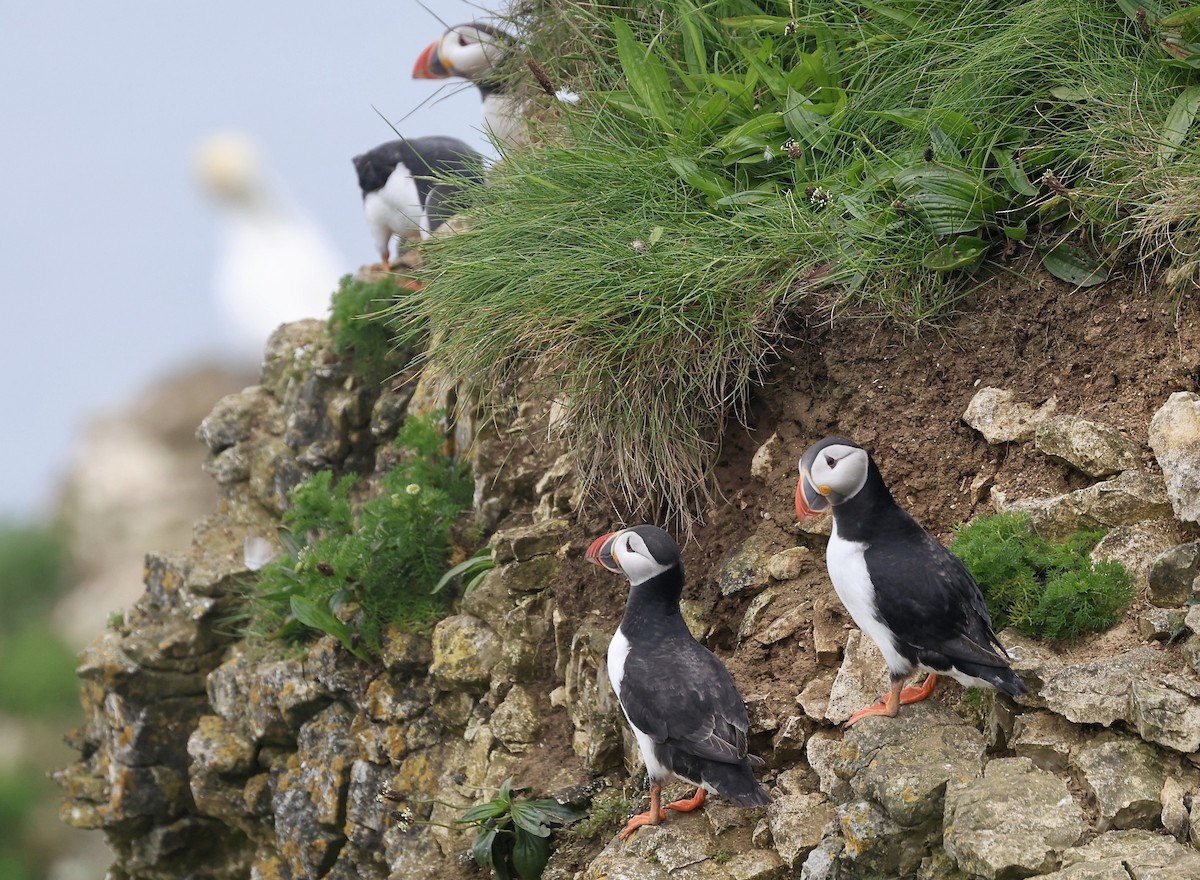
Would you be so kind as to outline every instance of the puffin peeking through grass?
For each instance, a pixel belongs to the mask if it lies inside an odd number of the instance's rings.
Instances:
[[[764,806],[772,801],[765,788],[756,781],[751,768],[762,766],[763,761],[747,752],[748,719],[745,704],[724,664],[691,635],[679,608],[685,574],[678,545],[664,530],[648,524],[600,536],[585,553],[588,561],[629,578],[630,593],[624,615],[607,651],[608,674],[620,705],[635,736],[650,779],[650,810],[631,818],[619,837],[624,841],[640,826],[660,824],[667,810],[687,812],[700,808],[711,791],[739,806]],[[661,787],[675,777],[698,787],[693,797],[661,807]]]
[[[851,714],[846,726],[872,715],[896,716],[899,706],[927,698],[934,689],[939,674],[947,674],[966,686],[993,687],[1013,696],[1027,692],[1027,685],[1011,670],[1005,649],[996,636],[980,589],[962,562],[939,543],[896,503],[871,456],[860,445],[841,437],[828,437],[807,448],[800,461],[800,476],[795,495],[796,514],[803,521],[831,509],[834,525],[827,549],[827,569],[835,591],[857,625],[877,644],[889,667],[892,688],[879,702]],[[903,687],[907,679],[917,671],[929,673],[921,687]]]
[[[524,104],[505,93],[503,83],[497,74],[497,68],[502,59],[512,50],[516,42],[510,33],[486,22],[477,21],[452,26],[423,50],[414,65],[413,79],[444,79],[455,77],[467,79],[480,89],[484,128],[501,147],[520,143],[525,114]]]

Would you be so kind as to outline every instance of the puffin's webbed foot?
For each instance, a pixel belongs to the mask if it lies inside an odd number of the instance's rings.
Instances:
[[[705,803],[707,791],[702,787],[698,787],[692,798],[682,799],[666,805],[665,810],[672,810],[680,812],[690,812],[700,808]]]
[[[624,842],[636,829],[646,825],[659,825],[665,818],[665,810],[661,808],[661,786],[657,784],[650,784],[650,809],[643,813],[638,814],[630,818],[625,827],[619,834],[619,839]]]

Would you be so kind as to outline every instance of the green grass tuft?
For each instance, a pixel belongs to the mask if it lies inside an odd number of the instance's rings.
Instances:
[[[1011,625],[1030,636],[1055,640],[1071,640],[1090,633],[1108,630],[1121,619],[1133,596],[1132,578],[1119,562],[1092,563],[1088,555],[1104,534],[1093,530],[1076,532],[1061,544],[1051,543],[1035,533],[1028,515],[1007,513],[981,517],[959,529],[951,548],[971,572],[981,588],[998,630]]]
[[[285,540],[293,552],[264,566],[251,590],[247,626],[258,634],[294,639],[313,631],[330,633],[363,660],[379,650],[386,627],[419,628],[444,615],[450,598],[432,592],[447,567],[451,551],[451,529],[470,505],[474,488],[465,467],[444,452],[444,438],[435,416],[424,419],[409,417],[397,436],[398,464],[378,481],[376,494],[356,504],[351,498],[358,481],[351,475],[335,482],[330,472],[320,472],[293,491],[291,508],[284,516]]]
[[[419,336],[397,334],[395,329],[381,314],[394,304],[401,290],[396,279],[389,275],[374,281],[360,281],[348,275],[343,277],[332,298],[329,325],[333,349],[338,356],[352,358],[355,372],[369,383],[379,384],[405,367],[413,356],[413,344]]]

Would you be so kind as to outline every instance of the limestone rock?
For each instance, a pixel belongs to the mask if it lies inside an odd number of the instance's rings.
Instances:
[[[829,731],[818,731],[811,736],[806,743],[805,752],[807,762],[818,775],[820,791],[836,802],[845,802],[853,798],[853,791],[846,780],[837,774],[837,768],[842,749],[842,738]]]
[[[1190,522],[1200,522],[1200,395],[1190,392],[1175,392],[1150,420],[1149,443],[1163,472],[1170,501],[1178,518]]]
[[[836,807],[827,801],[824,794],[791,794],[776,798],[768,809],[767,818],[775,850],[790,868],[803,861],[822,839],[825,827],[836,818]]]
[[[1183,785],[1176,776],[1166,776],[1159,798],[1162,806],[1160,819],[1164,828],[1181,843],[1187,841],[1189,816],[1186,802],[1188,793]]]
[[[1143,830],[1109,831],[1100,835],[1085,845],[1069,849],[1063,853],[1062,860],[1064,879],[1076,880],[1090,875],[1065,873],[1085,866],[1098,870],[1114,864],[1126,866],[1128,876],[1136,880],[1188,880],[1200,876],[1200,852],[1179,844],[1171,838]]]
[[[1152,607],[1139,613],[1137,619],[1138,631],[1143,640],[1150,641],[1163,641],[1169,638],[1184,621],[1184,615],[1178,610],[1171,610],[1166,608]]]
[[[492,716],[490,724],[493,732],[499,740],[512,750],[523,748],[534,742],[540,727],[540,715],[536,702],[528,692],[519,685],[514,685]]]
[[[918,866],[937,830],[931,830],[929,834],[914,833],[914,829],[895,822],[876,804],[870,801],[862,800],[839,805],[837,809],[837,820],[843,849],[835,862],[840,870],[845,865],[850,876],[883,876],[892,877],[911,872]]]
[[[839,777],[846,780],[857,795],[879,805],[890,818],[903,826],[913,828],[930,822],[941,823],[944,796],[948,785],[962,785],[976,778],[982,771],[986,744],[981,734],[950,710],[919,703],[903,707],[897,718],[866,718],[847,730],[835,771]]]
[[[1193,594],[1193,584],[1200,571],[1200,542],[1192,542],[1174,546],[1162,552],[1152,560],[1148,572],[1148,579],[1150,598],[1153,604],[1161,608],[1176,608],[1184,604]]]
[[[845,722],[855,711],[873,703],[890,688],[889,674],[883,656],[873,641],[858,630],[851,630],[847,638],[844,659],[833,684],[825,714],[827,720],[838,725]]]
[[[750,473],[752,477],[764,481],[770,478],[782,451],[780,439],[777,433],[773,433],[754,453],[750,467]]]
[[[963,421],[983,435],[988,444],[1008,442],[1023,442],[1033,439],[1037,427],[1054,413],[1058,402],[1053,397],[1037,408],[1015,401],[1013,391],[990,387],[986,387],[979,390],[969,403],[962,417]]]
[[[768,575],[775,580],[789,580],[797,578],[811,562],[813,553],[806,547],[793,547],[776,554],[769,558],[767,565]]]
[[[1079,842],[1087,830],[1082,810],[1059,777],[1035,768],[1027,758],[995,759],[987,764],[983,778],[948,787],[946,795],[944,846],[960,868],[973,876],[996,880],[1025,877],[1050,871],[1057,867],[1060,853]]]
[[[494,561],[498,566],[514,561],[524,562],[539,556],[553,555],[562,547],[569,529],[569,523],[561,519],[551,519],[496,532],[489,541]]]
[[[836,672],[829,669],[820,669],[814,677],[807,682],[796,700],[805,713],[807,717],[820,721],[825,719],[832,687]]]
[[[484,689],[489,681],[493,667],[500,660],[503,649],[500,639],[493,630],[477,618],[466,614],[458,614],[443,619],[435,626],[433,637],[433,661],[429,669],[429,675],[439,687],[449,690],[458,689]]]
[[[1093,562],[1115,561],[1121,563],[1133,578],[1135,590],[1145,589],[1148,582],[1148,574],[1156,557],[1178,540],[1174,524],[1156,523],[1144,523],[1133,526],[1113,527],[1097,544],[1089,555]]]
[[[1030,759],[1034,766],[1046,771],[1060,774],[1067,772],[1072,752],[1087,741],[1082,729],[1053,712],[1038,711],[1021,714],[1015,719],[1014,732],[1010,745],[1016,756]]]
[[[187,751],[195,771],[237,775],[248,773],[252,767],[256,753],[254,742],[246,735],[220,716],[206,715],[200,717],[196,728],[188,739]]]
[[[1129,470],[1115,477],[1067,494],[1048,498],[1029,498],[1009,502],[1002,493],[993,492],[993,505],[1001,512],[1011,511],[1028,513],[1041,534],[1053,540],[1061,540],[1076,530],[1133,525],[1140,522],[1163,519],[1173,515],[1163,478],[1136,470]]]
[[[771,556],[765,541],[754,535],[730,552],[722,564],[718,577],[718,584],[722,596],[729,596],[748,591],[751,595],[759,592],[767,583],[767,563]]]
[[[1132,738],[1122,738],[1084,744],[1073,750],[1070,759],[1071,770],[1097,812],[1097,831],[1137,828],[1152,829],[1156,827],[1162,810],[1160,796],[1167,773],[1164,759],[1152,746]]]
[[[1134,445],[1109,426],[1077,417],[1061,415],[1048,418],[1038,425],[1035,435],[1035,445],[1038,450],[1052,459],[1062,462],[1091,477],[1106,477],[1134,467],[1139,463]]]

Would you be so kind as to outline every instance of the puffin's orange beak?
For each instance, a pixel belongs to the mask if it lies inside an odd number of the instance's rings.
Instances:
[[[612,572],[621,572],[618,562],[611,552],[613,540],[619,533],[613,532],[599,537],[593,541],[586,552],[585,557],[588,562],[598,565]]]
[[[800,522],[816,517],[828,510],[830,505],[828,500],[820,489],[813,486],[806,471],[802,471],[795,493],[795,508],[797,516]]]
[[[435,40],[422,51],[414,65],[413,74],[413,79],[438,79],[450,77],[451,73],[441,59],[438,50],[441,40]]]

